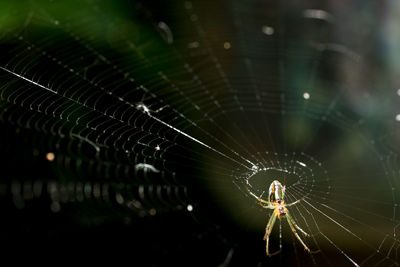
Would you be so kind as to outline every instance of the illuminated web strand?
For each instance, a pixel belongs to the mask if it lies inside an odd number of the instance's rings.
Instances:
[[[195,138],[184,132],[165,122],[150,114],[146,113],[148,116],[166,126],[172,129],[182,135],[190,139],[220,155],[237,163],[249,169],[253,169],[250,167],[248,167],[239,162],[223,153],[210,146]],[[235,152],[233,152],[242,158],[244,160],[253,166],[257,166],[249,160],[244,158]]]
[[[248,169],[252,169],[235,160],[229,157],[221,152],[214,149],[204,143],[173,127],[161,120],[155,117],[150,115],[150,112],[146,106],[145,112],[144,113],[148,115],[152,118],[163,124],[168,127],[176,131],[198,143],[231,160]],[[231,149],[225,144],[201,128],[197,127],[197,126],[194,122],[187,118],[182,114],[172,108],[172,110],[192,125],[196,127],[208,136],[212,138],[229,150],[236,155],[253,166],[255,166],[255,164],[241,156],[240,154],[235,151]],[[103,63],[110,64],[108,60],[102,55],[97,52],[94,52],[99,58]],[[153,98],[156,97],[154,94],[149,92],[144,86],[140,88],[147,93],[151,94]],[[117,99],[129,105],[133,105],[131,103],[124,100],[120,98]],[[229,137],[233,140],[240,146],[244,148],[241,144],[236,142],[233,137],[228,134]],[[85,44],[81,43],[83,45],[88,49],[95,51]],[[191,103],[198,109],[197,105]],[[206,115],[207,119],[209,117]],[[216,127],[219,128],[217,124]],[[122,72],[118,71],[122,74]]]
[[[166,126],[200,144],[230,160],[231,160],[248,169],[252,169],[256,166],[254,163],[240,155],[239,153],[231,149],[225,144],[216,138],[212,136],[207,132],[200,128],[199,129],[208,136],[211,137],[219,143],[229,150],[234,154],[250,164],[251,164],[251,167],[248,167],[223,153],[209,146],[195,138],[174,127],[163,121],[155,117],[150,115],[148,109],[145,113],[154,119]],[[89,48],[87,45],[80,42],[84,46],[95,53],[103,63],[110,64],[108,60],[104,56],[97,52],[93,48]],[[191,124],[197,128],[196,124],[178,112],[174,109],[171,109],[177,113],[183,118]],[[133,105],[132,104],[120,98],[118,100],[123,102],[129,105]],[[141,87],[145,92],[149,93],[154,97],[154,94],[150,93],[146,88]],[[241,144],[236,142],[231,135],[227,134],[233,140],[240,146],[245,149]],[[168,26],[163,22],[163,27]],[[197,110],[197,105],[193,104]],[[25,79],[29,82],[31,80]],[[68,34],[72,36],[71,33]],[[119,70],[118,72],[122,74]],[[217,124],[215,125],[219,128]]]
[[[154,119],[166,126],[200,144],[234,162],[248,169],[252,168],[243,164],[221,152],[209,146],[195,138],[178,129],[159,119],[151,115],[147,107],[143,107],[145,108],[144,113]],[[234,154],[254,167],[256,165],[250,161],[242,156],[237,152],[228,147],[228,146],[216,138],[212,136],[207,132],[200,128],[199,128],[203,133],[212,138],[229,150]],[[57,92],[41,85],[20,75],[2,67],[0,68],[16,76],[36,85],[42,88],[57,94]],[[195,123],[179,113],[179,115],[187,121],[193,126],[197,127]],[[96,53],[103,62],[109,64],[105,57],[97,53]],[[124,100],[118,97],[118,101],[121,101],[128,105],[133,106],[131,103]],[[154,98],[154,94],[151,94],[145,87],[141,87],[146,93],[150,93]],[[94,147],[98,152],[98,147],[90,143]],[[171,109],[175,112],[178,113],[175,109]],[[82,140],[82,138],[78,138]],[[83,140],[86,141],[88,140]]]
[[[237,94],[233,93],[233,89],[230,83],[227,79],[223,78],[227,76],[226,75],[221,67],[221,65],[218,60],[218,59],[214,54],[210,44],[206,37],[205,32],[201,24],[196,20],[192,22],[194,22],[196,30],[198,34],[203,41],[208,54],[212,56],[212,59],[216,65],[217,71],[222,79],[226,85],[230,93],[231,93],[235,96],[234,98],[236,103],[240,110],[242,110],[243,109],[242,105],[238,99]],[[247,162],[252,165],[253,168],[258,166],[253,163],[247,159],[245,159],[236,152],[231,150],[233,153],[240,157]],[[190,8],[186,7],[186,10],[189,15],[194,15],[193,11],[191,7]],[[215,99],[214,102],[216,101]]]
[[[360,240],[363,241],[362,239],[351,231],[329,216],[327,215],[319,209],[317,208],[305,199],[302,200],[309,205],[314,209],[326,217],[337,225],[350,234]]]
[[[296,205],[292,208],[296,208],[296,209],[299,213],[302,218],[302,219],[305,223],[306,227],[307,225],[307,229],[311,234],[311,230],[310,226],[305,218],[303,214],[297,205]],[[314,242],[322,254],[325,256],[326,255],[322,252],[320,247],[314,235],[311,236]],[[314,265],[314,266],[318,266],[314,257],[313,254],[310,254],[310,256]],[[296,217],[295,218],[295,214],[291,214],[291,216],[296,220],[294,221],[298,221]]]
[[[184,136],[192,140],[218,154],[248,169],[252,169],[252,168],[245,165],[232,158],[212,147],[195,138],[184,132],[180,130],[152,115],[147,112],[143,112],[153,119],[166,126]],[[43,89],[58,95],[60,95],[57,91],[53,90],[42,85],[25,77],[10,70],[0,66],[0,69],[5,71],[32,84],[33,84]],[[256,165],[247,159],[244,158],[240,156],[241,158],[253,166],[257,166]],[[69,99],[71,98],[65,97]]]
[[[0,69],[5,71],[18,77],[19,78],[20,78],[41,88],[51,92],[55,94],[59,94],[57,91],[53,90],[42,85],[27,78],[23,76],[9,70],[5,68],[0,66]]]
[[[152,116],[146,106],[145,114],[166,126],[181,134],[198,143],[217,153],[230,160],[248,169],[254,168],[255,164],[249,160],[245,158],[237,152],[228,147],[228,146],[216,138],[212,136],[207,132],[200,128],[199,129],[208,136],[211,137],[219,143],[229,150],[234,154],[251,165],[251,167],[249,167],[219,151],[202,142],[195,138],[176,128],[161,120],[156,117]],[[57,94],[57,92],[41,85],[20,75],[2,67],[0,68],[16,76],[36,85],[42,88]],[[109,61],[105,60],[107,59],[96,51],[95,53],[99,58],[102,61],[109,64]],[[181,114],[178,114],[183,118],[191,124],[197,127],[196,124]],[[132,106],[132,104],[120,98],[118,100]],[[145,92],[150,93],[145,87],[141,87]],[[95,145],[96,151],[99,150]],[[178,113],[174,108],[173,111]],[[86,47],[89,49],[87,45],[83,45]],[[243,148],[238,142],[237,144]],[[153,96],[154,98],[154,94],[150,94]],[[93,51],[92,47],[90,50]]]
[[[341,249],[330,239],[321,231],[314,217],[310,211],[302,205],[310,215],[313,219],[316,226],[318,228],[318,232],[332,245],[342,254],[355,266],[359,267],[360,265],[358,264]],[[326,216],[331,220],[333,221],[346,230],[349,231],[348,229],[341,225],[331,218],[309,203],[308,201],[304,200],[304,202],[305,202],[325,216]],[[306,223],[308,228],[309,228],[308,224],[298,207],[296,207],[297,210],[301,215]],[[289,194],[291,193],[287,192],[285,193]],[[317,241],[313,238],[315,242]]]
[[[351,258],[342,250],[332,241],[324,234],[320,231],[319,233],[327,240],[337,249],[355,266],[359,267],[360,265],[358,264]]]
[[[373,227],[359,220],[353,218],[340,211],[329,206],[325,204],[318,202],[314,199],[313,202],[318,204],[331,210],[351,220],[367,227],[371,229],[376,232],[380,233],[382,233],[378,231]],[[383,255],[380,251],[382,247],[384,242],[388,239],[389,235],[387,233],[379,246],[376,254],[378,253]],[[381,262],[387,259],[394,260],[389,258],[389,256],[395,244],[394,242],[386,255],[386,258],[382,258]],[[368,261],[369,258],[373,257],[373,255],[370,256],[362,262],[361,261],[360,265],[364,265],[364,263]],[[351,259],[344,253],[344,254],[351,262],[357,266],[360,266],[356,263]],[[369,245],[363,240],[360,238],[358,238],[362,241],[368,246],[372,249],[375,249]],[[379,216],[378,214],[367,212],[368,214],[376,216]],[[316,210],[315,206],[311,205],[308,201],[304,200],[306,202],[312,207]],[[327,240],[333,245],[338,248],[331,240]],[[285,193],[288,195],[292,195],[291,193],[287,192]],[[390,218],[380,216],[381,217],[385,219],[389,219]],[[323,214],[331,220],[333,220],[328,216],[324,214]],[[360,209],[356,209],[364,212],[366,212]],[[296,207],[299,212],[301,213],[299,209]],[[299,194],[303,194],[300,191]],[[321,213],[321,211],[317,209],[320,213]],[[305,197],[309,199],[311,198],[307,197]],[[336,221],[333,222],[337,223]],[[378,263],[376,266],[379,265]]]
[[[314,202],[335,212],[347,218],[360,224],[370,228],[376,231],[376,229],[371,226],[364,223],[349,216],[344,213],[337,210],[325,204],[318,202],[317,203],[314,199]],[[317,208],[309,203],[308,201],[304,200],[307,203],[313,208],[315,209],[328,218],[332,221],[340,226],[351,234],[356,237],[362,241],[369,247],[372,249],[374,249],[362,239],[356,235],[352,233],[343,226],[342,226],[337,222]],[[377,250],[378,253],[380,253],[381,248],[383,244],[385,241],[389,236],[387,233]],[[389,251],[386,255],[386,258],[389,259],[389,256],[394,245],[393,244]],[[369,214],[375,215],[377,215],[373,213]],[[287,192],[285,193],[289,194],[291,193]],[[346,253],[344,255],[347,257]],[[368,261],[366,259],[364,262]],[[354,263],[351,259],[348,260],[352,261]],[[357,267],[358,265],[357,264],[355,263]],[[363,265],[363,263],[360,264]],[[384,260],[386,259],[381,259]]]
[[[100,148],[99,145],[90,140],[89,139],[76,134],[71,134],[71,137],[75,137],[84,142],[86,142],[92,146],[96,151],[97,153],[100,152]]]
[[[370,228],[376,231],[376,228],[373,227],[359,220],[355,219],[348,215],[334,208],[322,203],[315,200],[316,198],[314,195],[312,199],[307,195],[311,194],[309,192],[306,196],[301,198],[300,200],[307,199],[305,198],[312,200],[313,202],[318,204],[339,214],[353,221]],[[369,215],[371,215],[379,217],[386,220],[391,220],[391,218],[380,215],[372,212],[368,212],[359,208],[353,207],[351,208]],[[299,190],[294,188],[292,188],[292,190],[296,190],[299,195],[303,195],[307,193],[303,190]],[[337,204],[338,205],[344,205],[340,203],[341,202],[331,200],[333,201],[330,202]],[[355,198],[353,199],[358,199],[364,201],[370,201],[367,199]],[[286,194],[291,195],[295,198],[294,194],[287,192],[285,192]],[[372,201],[370,202],[376,203],[380,203],[382,202]],[[320,192],[321,191],[312,190],[316,192]],[[319,200],[322,197],[318,197]]]
[[[362,239],[353,233],[348,229],[327,215],[310,203],[307,200],[303,199],[303,201],[323,215],[339,226],[346,231],[360,240],[363,241]],[[337,249],[355,266],[359,267],[360,265],[358,264],[351,258],[342,250],[331,240],[320,230],[317,223],[315,222],[320,234],[330,243]],[[306,207],[307,212],[311,215],[314,221],[315,221],[314,216],[313,218],[312,214]],[[301,214],[300,210],[297,207],[297,209],[300,213]],[[288,192],[286,192],[286,194],[291,194]]]

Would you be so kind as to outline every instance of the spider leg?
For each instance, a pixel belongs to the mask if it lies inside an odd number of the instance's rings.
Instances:
[[[260,198],[248,189],[248,187],[246,187],[247,190],[249,194],[253,196],[255,198],[260,202],[263,203],[267,204],[271,203]]]
[[[290,220],[294,227],[304,234],[306,237],[310,237],[310,234],[307,233],[297,225],[293,218],[291,217],[288,210],[287,209],[286,216],[288,220]]]
[[[264,205],[260,203],[258,204],[262,205],[260,206],[266,209],[275,209],[275,206],[271,205]]]
[[[315,251],[310,250],[300,237],[296,231],[294,224],[295,225],[296,225],[298,229],[308,236],[310,236],[307,234],[302,230],[298,227],[292,218],[288,213],[286,213],[286,217],[289,225],[292,231],[296,237],[304,247],[307,252],[311,253],[315,253],[319,252],[319,250]]]
[[[276,216],[273,212],[266,227],[264,238],[265,241],[266,239],[266,254],[271,257],[272,256],[277,254],[281,251],[280,250],[276,251],[277,252],[271,253],[269,251],[269,238],[272,231],[272,229],[276,220]]]
[[[287,204],[285,204],[285,207],[288,207],[296,204],[300,202],[303,198],[299,199],[294,202]]]
[[[246,185],[246,188],[249,194],[255,198],[256,198],[256,199],[263,208],[268,209],[274,209],[275,207],[269,202],[262,199],[249,190],[249,189]],[[262,205],[265,204],[267,205]]]

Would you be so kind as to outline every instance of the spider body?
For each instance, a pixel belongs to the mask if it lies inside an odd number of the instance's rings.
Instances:
[[[285,218],[287,211],[288,210],[284,207],[284,203],[282,202],[278,204],[274,209],[274,215],[278,217],[280,219]]]
[[[282,201],[283,201],[284,196],[285,188],[279,181],[275,180],[271,183],[271,184],[269,188],[269,193],[268,198],[271,203],[278,203]]]
[[[285,217],[287,212],[287,210],[285,206],[283,198],[284,198],[284,194],[285,188],[279,181],[276,180],[271,183],[269,190],[269,196],[268,198],[273,207],[274,210],[273,215],[277,216],[280,219]]]
[[[280,250],[276,252],[272,253],[269,252],[269,238],[273,228],[276,218],[281,219],[286,218],[289,225],[293,233],[300,242],[309,253],[314,253],[319,251],[311,251],[303,241],[300,237],[296,230],[300,231],[306,238],[311,236],[308,234],[298,226],[292,218],[287,208],[288,207],[295,204],[299,202],[300,200],[294,202],[289,204],[285,204],[284,197],[285,191],[285,187],[279,181],[275,180],[271,183],[269,189],[268,198],[269,202],[257,196],[247,188],[249,194],[256,198],[256,199],[261,206],[266,209],[273,209],[273,213],[271,215],[265,231],[264,240],[266,240],[266,255],[271,256],[278,254]]]

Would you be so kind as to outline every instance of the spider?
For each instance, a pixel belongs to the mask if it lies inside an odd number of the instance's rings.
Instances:
[[[303,241],[297,232],[296,229],[300,231],[306,238],[311,236],[308,234],[297,225],[289,213],[287,207],[291,206],[299,202],[300,200],[294,202],[289,204],[285,204],[284,199],[285,187],[279,181],[275,180],[271,184],[269,188],[268,201],[262,199],[250,191],[247,186],[247,190],[249,194],[256,198],[259,203],[263,208],[268,209],[273,209],[273,212],[266,227],[265,234],[263,239],[266,240],[266,254],[270,257],[277,254],[282,250],[279,250],[273,253],[269,253],[269,238],[273,228],[275,222],[277,217],[280,219],[286,218],[289,225],[293,233],[300,242],[304,247],[307,252],[312,253],[316,253],[320,251],[311,251]]]

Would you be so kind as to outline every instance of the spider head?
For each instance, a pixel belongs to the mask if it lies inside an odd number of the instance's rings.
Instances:
[[[271,184],[269,188],[269,193],[268,198],[270,202],[276,202],[281,203],[279,202],[283,201],[284,196],[285,188],[279,181],[275,180],[271,183]]]

